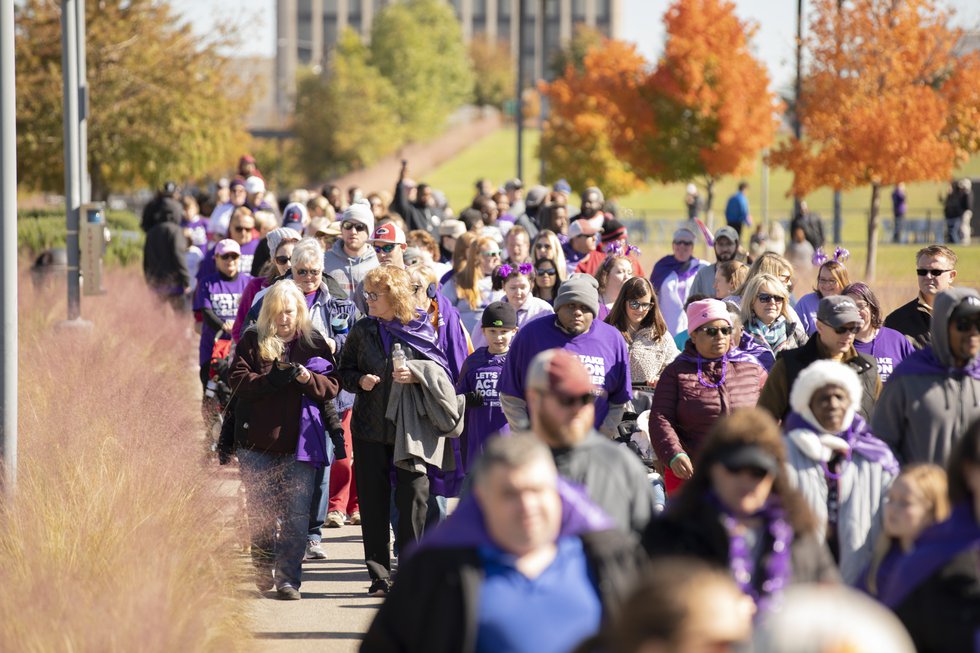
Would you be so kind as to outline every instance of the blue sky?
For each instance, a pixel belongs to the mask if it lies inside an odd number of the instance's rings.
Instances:
[[[209,32],[217,22],[225,20],[227,16],[236,16],[247,27],[243,30],[240,54],[273,56],[275,44],[275,0],[171,0],[171,5],[181,14],[193,22],[197,31],[202,34]],[[770,69],[773,81],[778,86],[787,84],[792,80],[793,68],[796,3],[791,0],[735,0],[739,16],[757,23],[759,27],[754,43],[758,55]],[[666,0],[623,0],[623,38],[635,42],[642,53],[649,59],[654,59],[662,49],[663,35],[662,15],[669,4]],[[957,11],[956,24],[968,27],[980,26],[980,3],[975,0],[947,0],[947,4]]]

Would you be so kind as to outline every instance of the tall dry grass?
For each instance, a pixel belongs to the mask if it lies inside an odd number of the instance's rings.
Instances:
[[[37,293],[27,282],[20,286],[20,456],[18,492],[12,502],[0,502],[0,651],[185,651],[238,650],[250,647],[242,597],[234,590],[245,570],[221,515],[214,473],[202,456],[199,384],[192,366],[194,346],[187,334],[188,322],[163,309],[145,290],[137,268],[113,273],[106,283],[109,296],[83,299],[83,316],[94,323],[90,332],[59,331],[55,324],[65,316],[64,286]]]

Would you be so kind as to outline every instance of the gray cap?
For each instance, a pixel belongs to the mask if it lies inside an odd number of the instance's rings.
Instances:
[[[556,312],[562,305],[573,302],[581,304],[590,309],[594,316],[598,315],[599,307],[598,282],[593,276],[581,273],[570,275],[567,281],[563,282],[555,298],[553,306]]]
[[[714,237],[715,241],[722,237],[727,238],[733,243],[738,243],[739,239],[737,231],[732,227],[727,225],[720,228],[715,232]]]
[[[825,297],[820,300],[816,316],[818,320],[835,328],[843,326],[850,323],[861,323],[862,321],[859,311],[854,301],[847,296],[839,295]]]
[[[531,207],[536,207],[542,204],[546,198],[549,192],[548,187],[537,185],[539,186],[533,186],[526,191],[525,198],[525,205]]]

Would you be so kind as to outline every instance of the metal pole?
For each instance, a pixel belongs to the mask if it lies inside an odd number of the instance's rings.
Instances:
[[[89,90],[87,80],[86,32],[86,0],[76,0],[77,50],[78,102],[79,175],[80,181],[80,203],[86,203],[91,201],[91,181],[89,173],[87,143],[87,120],[89,113]]]
[[[763,151],[760,191],[761,195],[761,211],[763,223],[768,225],[769,219],[769,174],[770,170],[767,160],[769,153],[768,148]]]
[[[550,76],[548,70],[547,16],[547,0],[540,0],[539,9],[540,31],[540,51],[539,56],[540,62],[541,80],[549,81]],[[539,126],[540,134],[544,134],[544,129],[548,113],[548,102],[546,97],[542,95],[539,102]],[[547,179],[546,172],[545,158],[540,156],[539,182],[544,185]]]
[[[795,104],[793,120],[794,137],[799,141],[802,136],[802,127],[800,113],[800,106],[802,82],[803,31],[803,0],[797,0],[797,22],[796,45],[796,77],[794,87]],[[794,195],[794,199],[793,214],[791,219],[800,213],[800,207],[801,197],[798,195]]]
[[[524,42],[525,38],[526,0],[519,0],[518,5],[518,60],[516,117],[517,131],[517,178],[523,180],[523,111],[524,107],[523,98],[523,92],[525,81],[524,73],[525,53]]]
[[[62,0],[62,56],[63,76],[65,197],[66,207],[66,246],[68,262],[67,278],[68,320],[77,320],[80,316],[80,279],[79,214],[81,201],[79,159],[78,111],[77,24],[76,0]]]
[[[833,230],[834,244],[839,246],[842,242],[842,192],[839,190],[835,190],[833,196]]]
[[[17,310],[18,298],[17,275],[17,204],[15,99],[14,26],[14,0],[0,0],[0,222],[0,287],[2,291],[0,302],[0,355],[3,369],[0,375],[0,428],[2,432],[2,449],[3,475],[0,487],[9,495],[15,491],[17,478],[18,418],[18,333]]]

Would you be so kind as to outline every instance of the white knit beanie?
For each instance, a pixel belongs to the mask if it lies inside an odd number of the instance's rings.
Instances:
[[[847,393],[851,401],[844,418],[842,430],[849,428],[857,411],[860,407],[863,391],[857,374],[849,365],[831,360],[818,360],[811,364],[800,373],[793,384],[790,394],[790,407],[813,426],[820,427],[810,408],[811,399],[817,390],[828,385],[833,385],[843,388]]]

